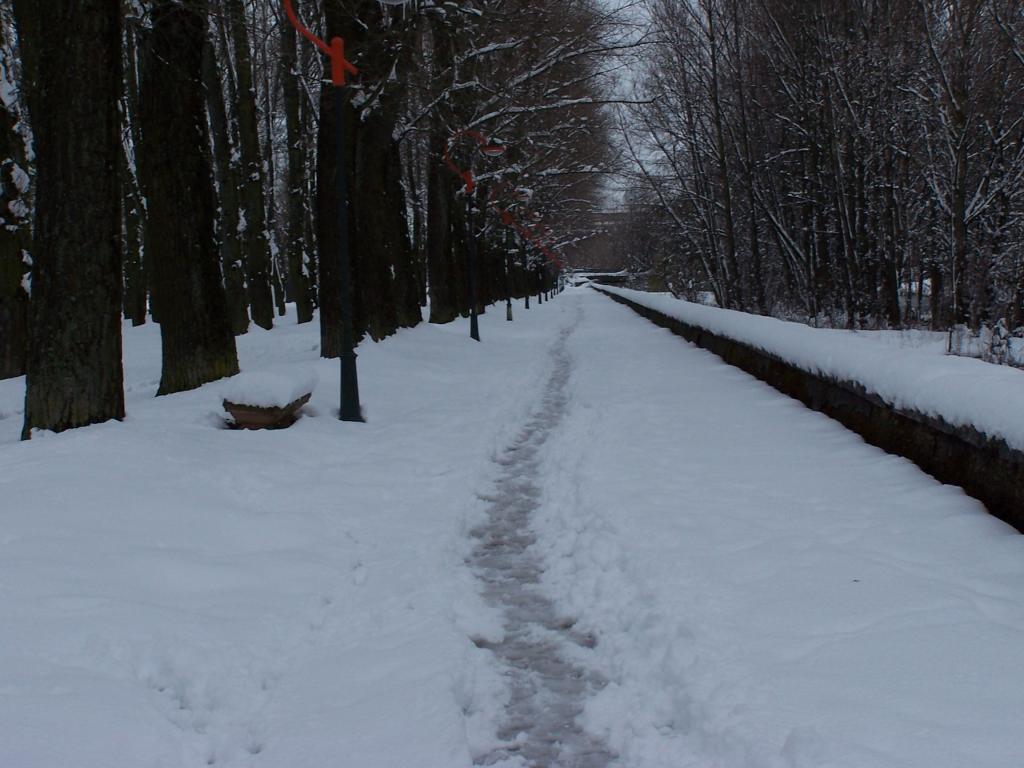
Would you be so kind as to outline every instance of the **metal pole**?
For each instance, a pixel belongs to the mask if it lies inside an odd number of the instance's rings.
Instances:
[[[511,231],[506,228],[504,245],[505,251],[505,281],[506,303],[506,321],[513,321],[511,279],[512,264],[511,261]]]
[[[530,310],[530,294],[532,287],[530,284],[530,270],[529,263],[530,255],[528,246],[524,244],[521,250],[523,261],[521,272],[524,291],[525,309]]]
[[[476,289],[477,245],[474,227],[475,199],[476,194],[475,189],[467,195],[468,269],[468,289],[470,309],[470,335],[472,339],[479,342],[480,338],[477,310]]]
[[[334,86],[333,93],[337,125],[337,181],[339,236],[339,257],[341,304],[341,342],[340,367],[340,421],[363,422],[360,403],[352,318],[352,296],[350,266],[348,211],[348,184],[345,151],[344,99],[341,86]]]
[[[339,273],[341,329],[340,378],[340,401],[339,418],[344,421],[359,422],[363,420],[360,404],[352,319],[352,298],[348,233],[348,199],[347,166],[345,162],[344,101],[342,90],[348,75],[356,76],[359,70],[345,58],[345,43],[342,37],[334,36],[329,45],[305,26],[297,16],[291,0],[283,0],[284,9],[290,23],[323,54],[329,58],[336,118],[337,154],[337,185],[339,237]]]

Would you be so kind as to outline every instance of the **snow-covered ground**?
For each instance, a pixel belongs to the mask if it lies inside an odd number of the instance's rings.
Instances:
[[[159,329],[126,329],[127,420],[18,443],[23,380],[0,385],[0,547],[0,768],[173,768],[197,766],[325,766],[453,768],[470,764],[469,746],[494,733],[487,690],[488,653],[472,645],[462,617],[482,614],[474,578],[462,564],[468,515],[480,506],[473,486],[545,382],[548,344],[559,316],[554,302],[518,312],[514,324],[495,311],[481,318],[484,343],[469,341],[467,325],[421,326],[378,345],[362,344],[358,361],[368,424],[337,422],[338,363],[318,360],[318,328],[285,323],[269,333],[255,329],[239,340],[242,370],[278,372],[313,367],[320,377],[306,417],[286,431],[248,433],[222,429],[221,401],[227,381],[192,392],[154,399],[159,376]]]
[[[127,420],[18,443],[20,382],[0,386],[0,555],[0,764],[3,768],[248,767],[458,768],[491,761],[506,768],[525,766],[533,733],[557,731],[514,718],[581,716],[566,729],[591,750],[585,764],[635,768],[1019,768],[1024,751],[1024,540],[968,498],[746,375],[589,290],[579,288],[505,322],[501,311],[481,317],[483,344],[468,341],[466,323],[419,327],[359,351],[367,424],[337,422],[337,364],[316,359],[316,326],[285,326],[239,339],[243,370],[276,373],[312,367],[320,378],[306,417],[286,431],[247,433],[220,429],[223,383],[155,400],[160,347],[155,327],[126,331]],[[495,537],[522,541],[508,573],[488,572],[481,553]],[[521,643],[542,667],[516,671],[508,643]],[[562,669],[587,682],[563,686],[542,675]],[[542,678],[546,688],[525,705],[521,689]],[[527,599],[516,601],[511,580],[520,579]],[[519,517],[504,528],[506,503]]]
[[[622,765],[823,768],[1012,768],[1024,759],[1024,657],[1024,539],[955,488],[941,485],[904,460],[886,454],[829,420],[620,306],[583,296],[587,317],[569,343],[575,362],[570,413],[549,443],[547,492],[540,510],[540,541],[547,553],[546,582],[566,613],[580,617],[579,629],[596,633],[595,667],[612,682],[587,708],[586,722],[622,754]]]
[[[984,435],[1004,440],[1012,448],[1024,451],[1024,370],[993,364],[970,358],[937,354],[945,351],[937,345],[937,335],[924,332],[909,334],[819,329],[792,322],[678,300],[667,294],[657,294],[618,288],[603,288],[667,315],[768,352],[804,370],[837,379],[857,382],[893,406],[940,418],[952,425],[973,427]]]

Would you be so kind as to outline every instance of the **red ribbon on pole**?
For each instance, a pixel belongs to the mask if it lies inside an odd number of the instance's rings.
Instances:
[[[474,139],[481,151],[490,156],[501,154],[505,148],[500,144],[494,144],[482,132],[474,130],[464,130],[456,133],[450,139],[443,156],[446,165],[463,180],[467,194],[473,194],[476,187],[476,182],[471,170],[464,170],[458,167],[452,159],[450,154],[456,140],[463,136],[468,136]],[[533,230],[524,226],[517,221],[508,210],[494,206],[498,212],[503,224],[514,228],[524,239],[530,243],[551,263],[560,269],[564,267],[563,263]]]
[[[359,71],[345,56],[345,43],[342,37],[334,37],[329,45],[307,28],[298,17],[292,5],[292,0],[283,0],[285,11],[289,20],[296,29],[330,59],[332,84],[337,87],[346,86],[346,75],[356,76]]]

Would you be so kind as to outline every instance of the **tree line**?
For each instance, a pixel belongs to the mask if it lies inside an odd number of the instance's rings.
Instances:
[[[654,272],[670,289],[683,294],[710,291],[720,306],[795,317],[842,327],[985,326],[1024,327],[1024,3],[1012,0],[646,0],[656,40],[638,86],[652,102],[631,110],[622,127],[637,168],[627,200],[634,217],[630,237],[638,268]]]
[[[343,94],[344,145],[339,153],[331,85],[318,51],[295,33],[277,0],[1,0],[0,51],[0,378],[26,374],[25,438],[36,428],[58,430],[124,417],[121,323],[159,322],[163,356],[159,395],[181,391],[238,372],[235,338],[255,325],[268,330],[294,302],[298,323],[310,322],[319,309],[321,355],[337,357],[341,338],[336,174],[346,172],[350,183],[348,227],[352,254],[354,333],[375,340],[419,323],[428,303],[430,322],[447,322],[469,312],[466,257],[468,237],[479,241],[478,310],[499,299],[549,291],[555,275],[543,252],[579,237],[572,223],[595,205],[601,176],[609,167],[607,95],[620,53],[630,48],[630,23],[595,0],[414,0],[398,6],[371,0],[294,0],[297,11],[322,38],[342,37],[359,74]],[[441,162],[446,151],[479,178],[478,208],[486,211],[468,231],[464,182]],[[511,211],[535,230],[564,233],[539,249],[501,225],[498,209]],[[467,130],[483,131],[508,147],[501,160],[484,159],[456,137]]]

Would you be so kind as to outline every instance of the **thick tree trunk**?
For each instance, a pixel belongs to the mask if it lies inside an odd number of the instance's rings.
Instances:
[[[333,86],[326,84],[321,88],[320,113],[317,156],[317,187],[315,221],[319,253],[318,266],[318,290],[320,317],[321,357],[338,358],[341,352],[341,282],[339,252],[340,232],[337,175],[339,164],[337,154],[337,134],[338,126],[334,100]],[[351,137],[352,111],[346,97],[344,115],[346,135]],[[349,241],[351,244],[351,216],[349,216]],[[345,147],[346,154],[351,152],[351,141]],[[346,157],[344,162],[352,162]],[[361,334],[355,333],[357,339]]]
[[[459,277],[461,271],[455,261],[457,244],[462,241],[462,223],[458,211],[464,208],[464,202],[455,195],[461,183],[441,161],[447,147],[449,130],[441,116],[435,113],[430,128],[427,156],[427,190],[426,259],[428,274],[430,309],[429,322],[434,323],[447,323],[458,317],[465,303],[463,285]],[[455,63],[449,21],[438,18],[431,25],[432,43],[431,60],[435,76],[448,71]]]
[[[405,144],[402,165],[406,173],[406,183],[408,187],[408,204],[412,212],[412,251],[414,278],[418,304],[420,308],[427,306],[427,278],[425,244],[425,213],[426,209],[421,181],[422,165],[426,160],[420,155],[418,143],[408,139]],[[422,319],[421,313],[417,316]]]
[[[354,227],[353,252],[354,271],[358,278],[354,285],[354,308],[357,327],[364,328],[375,342],[393,333],[398,328],[391,268],[397,261],[405,239],[404,222],[398,222],[389,207],[390,178],[389,157],[390,131],[377,110],[362,120],[357,121],[355,172],[350,178],[354,180],[355,194],[350,194]]]
[[[35,0],[19,0],[14,4],[27,65],[26,92],[33,128],[37,175],[35,242],[33,246],[32,303],[23,438],[29,438],[33,429],[61,430],[124,417],[121,351],[121,296],[120,195],[117,171],[121,149],[118,99],[121,89],[121,17],[119,0],[84,0],[43,4]]]
[[[403,78],[413,52],[413,39],[400,11],[395,12],[375,0],[366,0],[345,4],[333,0],[325,5],[328,38],[340,36],[346,40],[361,70],[360,81],[363,92],[373,90],[373,102],[359,109],[345,128],[352,150],[345,159],[350,162],[350,195],[354,326],[357,332],[367,332],[376,341],[389,335],[399,327],[417,324],[420,316],[415,293],[414,263],[408,236],[405,195],[401,185],[400,150],[393,133],[403,105]]]
[[[354,332],[357,338],[367,331],[375,341],[392,333],[400,326],[418,323],[420,310],[407,308],[406,296],[415,300],[415,277],[405,218],[406,200],[401,185],[400,152],[393,134],[401,106],[400,83],[391,79],[412,51],[400,14],[385,22],[381,15],[392,13],[374,0],[367,0],[347,5],[334,0],[325,4],[327,39],[339,36],[346,40],[350,50],[365,52],[358,60],[362,90],[374,89],[373,103],[357,112],[352,106],[351,88],[345,88],[344,111],[345,157],[337,158],[336,139],[337,124],[330,85],[322,93],[318,155],[317,228],[320,252],[322,355],[336,354],[335,338],[339,332],[340,314],[329,304],[337,302],[341,286],[336,277],[338,237],[337,169],[339,161],[346,164],[349,181],[348,197]],[[382,54],[385,50],[400,53],[399,62]]]
[[[182,6],[172,0],[158,0],[152,10],[153,26],[144,63],[140,110],[143,139],[140,165],[149,202],[152,260],[154,264],[155,288],[162,309],[161,328],[163,367],[158,395],[195,388],[209,381],[238,373],[238,366],[214,236],[215,203],[212,185],[202,74],[203,41],[206,34],[206,14],[194,6]]]
[[[457,186],[450,172],[438,159],[443,156],[446,145],[446,139],[439,124],[431,128],[429,157],[432,161],[428,168],[427,237],[427,264],[429,277],[430,323],[447,323],[458,317],[461,305],[456,296],[457,283],[453,261],[453,241],[452,208],[459,204],[454,195]]]
[[[393,135],[396,116],[389,111],[377,110],[359,122],[356,169],[359,193],[352,202],[356,224],[355,252],[358,256],[360,280],[359,293],[367,330],[375,340],[385,337],[400,327],[411,327],[421,321],[413,252],[408,236],[404,194],[401,184],[400,152]]]
[[[252,57],[244,8],[242,0],[225,0],[228,12],[235,59],[235,70],[237,79],[236,112],[242,169],[242,182],[241,195],[243,216],[242,239],[247,276],[252,319],[259,326],[269,330],[273,324],[274,310],[271,286],[271,256],[267,231],[264,195],[262,162],[259,137],[255,90],[252,67]]]

